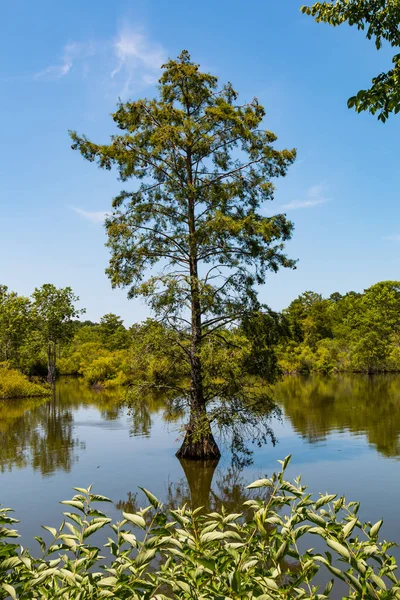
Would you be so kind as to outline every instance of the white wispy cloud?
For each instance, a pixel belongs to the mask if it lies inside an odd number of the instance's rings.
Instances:
[[[395,235],[384,236],[384,240],[400,242],[400,234],[393,234]]]
[[[306,208],[310,208],[328,202],[330,199],[326,196],[327,188],[325,185],[320,184],[312,186],[307,190],[303,199],[294,200],[286,204],[282,205],[282,210],[292,210]]]
[[[143,29],[134,28],[125,22],[113,40],[73,42],[66,45],[61,52],[60,59],[31,75],[31,79],[38,81],[48,81],[60,79],[67,76],[73,71],[79,71],[84,79],[90,73],[105,85],[113,88],[115,94],[123,98],[132,92],[154,85],[159,78],[161,65],[166,61],[167,55],[165,50],[159,43],[152,41]]]
[[[96,47],[94,43],[90,41],[91,42],[73,42],[65,45],[60,61],[54,65],[50,65],[39,71],[33,75],[33,79],[38,80],[45,80],[60,79],[68,74],[76,63],[79,63],[83,60],[93,56],[96,54]]]
[[[87,211],[80,208],[74,207],[70,207],[74,212],[84,219],[96,224],[103,224],[109,213],[105,211]]]
[[[153,85],[158,79],[161,65],[165,62],[167,57],[164,49],[160,44],[152,42],[142,31],[135,30],[125,25],[118,35],[113,45],[114,53],[117,61],[115,67],[111,73],[111,78],[115,79],[117,75],[122,75],[124,80],[124,92],[127,93],[132,85]]]

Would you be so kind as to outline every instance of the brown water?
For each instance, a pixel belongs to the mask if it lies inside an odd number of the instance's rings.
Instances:
[[[225,452],[219,464],[180,463],[174,456],[178,446],[178,423],[164,420],[162,401],[145,404],[132,415],[117,403],[121,392],[107,393],[90,390],[76,379],[58,382],[54,399],[48,401],[14,400],[0,403],[0,503],[15,508],[23,543],[34,547],[33,536],[39,534],[40,524],[57,525],[61,519],[62,508],[57,502],[71,497],[73,486],[85,487],[92,482],[95,490],[112,498],[116,504],[108,511],[115,518],[121,511],[145,500],[137,493],[139,485],[149,489],[164,501],[174,505],[192,499],[193,503],[217,507],[223,502],[230,510],[236,510],[246,496],[245,484],[276,469],[278,460],[289,454],[294,455],[287,474],[290,479],[300,473],[313,492],[345,493],[351,500],[362,500],[361,517],[374,522],[384,517],[383,537],[400,542],[400,524],[397,513],[400,489],[400,376],[347,376],[338,378],[310,377],[289,377],[277,386],[276,395],[283,410],[283,420],[272,423],[279,444],[255,448],[253,464],[242,470],[231,466],[229,453]]]

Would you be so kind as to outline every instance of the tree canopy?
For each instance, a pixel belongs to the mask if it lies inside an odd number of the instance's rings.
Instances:
[[[336,26],[346,23],[366,32],[367,38],[374,41],[378,50],[386,43],[395,48],[400,47],[400,0],[335,0],[323,2],[317,2],[311,6],[303,6],[301,11],[315,18],[317,22],[323,22]],[[372,80],[372,84],[369,89],[361,90],[347,101],[349,108],[354,107],[357,112],[368,111],[377,116],[384,123],[392,112],[396,114],[400,111],[400,53],[396,53],[392,58],[393,65],[390,69],[377,75]]]
[[[287,372],[330,372],[347,371],[372,373],[396,371],[400,371],[400,281],[384,281],[373,285],[361,293],[352,292],[342,295],[336,293],[327,298],[312,292],[306,292],[293,301],[283,313],[290,330],[290,336],[281,343],[278,353],[280,367]]]

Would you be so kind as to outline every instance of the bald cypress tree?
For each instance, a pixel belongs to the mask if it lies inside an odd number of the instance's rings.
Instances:
[[[219,450],[212,433],[207,411],[210,396],[205,388],[202,364],[202,347],[206,339],[217,335],[220,330],[260,309],[255,286],[264,283],[267,271],[295,265],[284,253],[283,243],[291,237],[292,225],[283,214],[265,217],[260,210],[261,205],[273,199],[273,178],[284,175],[295,158],[295,150],[278,150],[273,147],[276,135],[261,128],[264,110],[257,100],[242,104],[237,102],[237,94],[230,84],[219,87],[215,76],[200,71],[185,50],[176,60],[169,60],[162,68],[158,98],[121,103],[112,117],[120,132],[112,136],[109,144],[98,145],[72,131],[73,148],[78,149],[85,158],[106,169],[117,167],[121,181],[135,180],[134,190],[123,190],[113,201],[113,211],[106,221],[111,260],[107,272],[114,287],[128,287],[128,297],[144,297],[157,317],[179,332],[177,348],[189,365],[190,385],[187,396],[190,416],[179,457],[201,459],[219,457]]]

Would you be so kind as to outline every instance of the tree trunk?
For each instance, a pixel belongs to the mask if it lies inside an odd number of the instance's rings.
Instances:
[[[206,460],[218,460],[221,454],[212,432],[205,409],[204,410],[204,417],[196,419],[199,415],[195,415],[191,406],[190,411],[190,421],[186,428],[185,437],[181,446],[176,455],[180,459],[187,459],[203,461]]]
[[[215,459],[220,459],[220,452],[213,436],[207,414],[206,405],[204,396],[201,358],[202,330],[202,318],[198,273],[198,255],[196,235],[195,208],[195,198],[190,195],[188,199],[189,256],[191,311],[191,329],[190,374],[191,378],[190,401],[190,416],[184,440],[181,447],[175,455],[179,458],[198,460]],[[187,155],[187,166],[188,184],[192,187],[193,181],[190,150]]]
[[[187,426],[184,440],[181,447],[175,455],[179,458],[198,460],[216,459],[220,459],[220,452],[213,435],[207,413],[203,389],[202,370],[201,359],[199,354],[201,346],[201,321],[200,308],[197,304],[195,295],[194,302],[192,299],[192,336],[191,359],[191,379],[190,402],[190,415],[189,422]]]
[[[56,344],[52,342],[49,342],[47,351],[48,363],[48,373],[47,380],[50,385],[54,386],[56,378]]]

